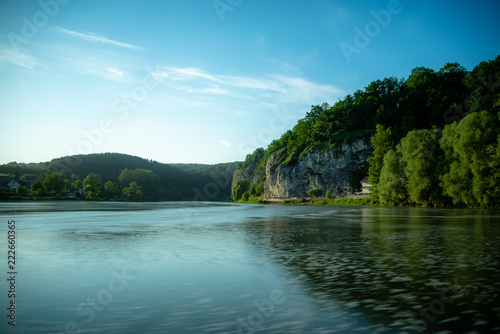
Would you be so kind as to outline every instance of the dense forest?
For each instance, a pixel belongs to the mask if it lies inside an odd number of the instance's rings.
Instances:
[[[270,155],[280,150],[281,164],[294,165],[298,159],[313,150],[326,151],[361,138],[372,138],[373,155],[361,169],[357,182],[368,173],[373,192],[372,201],[384,204],[414,204],[438,206],[500,207],[500,55],[493,60],[481,62],[472,71],[468,71],[457,63],[447,63],[437,71],[424,67],[416,67],[406,79],[387,78],[370,83],[366,88],[348,95],[331,106],[327,104],[314,105],[304,118],[299,120],[295,126],[265,148],[260,148],[247,156],[244,162],[238,165],[239,171],[254,167],[254,175],[261,174]],[[245,196],[251,199],[251,193]]]
[[[192,164],[181,164],[171,165],[124,154],[111,153],[61,157],[45,163],[35,163],[27,164],[14,162],[0,166],[0,185],[3,189],[0,195],[4,198],[20,197],[45,198],[65,197],[76,191],[75,197],[82,197],[90,199],[120,199],[152,201],[157,200],[190,200],[211,201],[230,200],[231,183],[232,175],[236,167],[236,163],[226,163],[214,165]],[[20,186],[14,194],[7,186],[10,180],[19,180]]]

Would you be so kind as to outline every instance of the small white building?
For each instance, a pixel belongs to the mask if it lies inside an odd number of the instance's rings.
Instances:
[[[371,194],[371,192],[370,188],[372,187],[371,183],[369,183],[369,176],[367,176],[360,181],[362,187],[360,188],[362,189],[361,193],[364,194]]]

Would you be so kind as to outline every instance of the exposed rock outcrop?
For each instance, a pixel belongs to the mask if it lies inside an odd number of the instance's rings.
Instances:
[[[307,191],[314,188],[318,188],[322,190],[324,195],[329,190],[331,195],[341,197],[354,192],[349,182],[349,172],[355,170],[372,155],[372,148],[369,139],[366,140],[357,140],[350,144],[322,153],[315,151],[310,152],[305,156],[299,159],[295,165],[289,166],[280,163],[280,152],[276,152],[271,155],[266,164],[266,178],[264,192],[264,199],[269,198],[275,198],[307,196]],[[253,175],[249,176],[247,179],[251,180]]]

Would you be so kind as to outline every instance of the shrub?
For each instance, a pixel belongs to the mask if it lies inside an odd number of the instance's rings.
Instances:
[[[242,195],[241,199],[246,202],[249,201],[250,197],[250,195],[249,191],[247,191]]]
[[[322,196],[322,192],[319,188],[316,188],[312,189],[308,191],[308,195],[310,195],[312,197],[320,197]]]

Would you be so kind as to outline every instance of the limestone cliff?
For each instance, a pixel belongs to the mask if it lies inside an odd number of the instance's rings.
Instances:
[[[266,166],[266,178],[264,190],[264,198],[289,197],[294,197],[307,196],[307,191],[314,188],[318,188],[322,190],[324,195],[329,190],[331,195],[341,197],[354,192],[349,183],[349,172],[356,170],[364,162],[371,156],[372,148],[369,139],[366,140],[357,140],[348,145],[345,145],[323,153],[316,151],[309,152],[306,156],[299,158],[298,162],[293,166],[289,166],[279,163],[280,159],[278,152],[273,153],[268,160]]]

